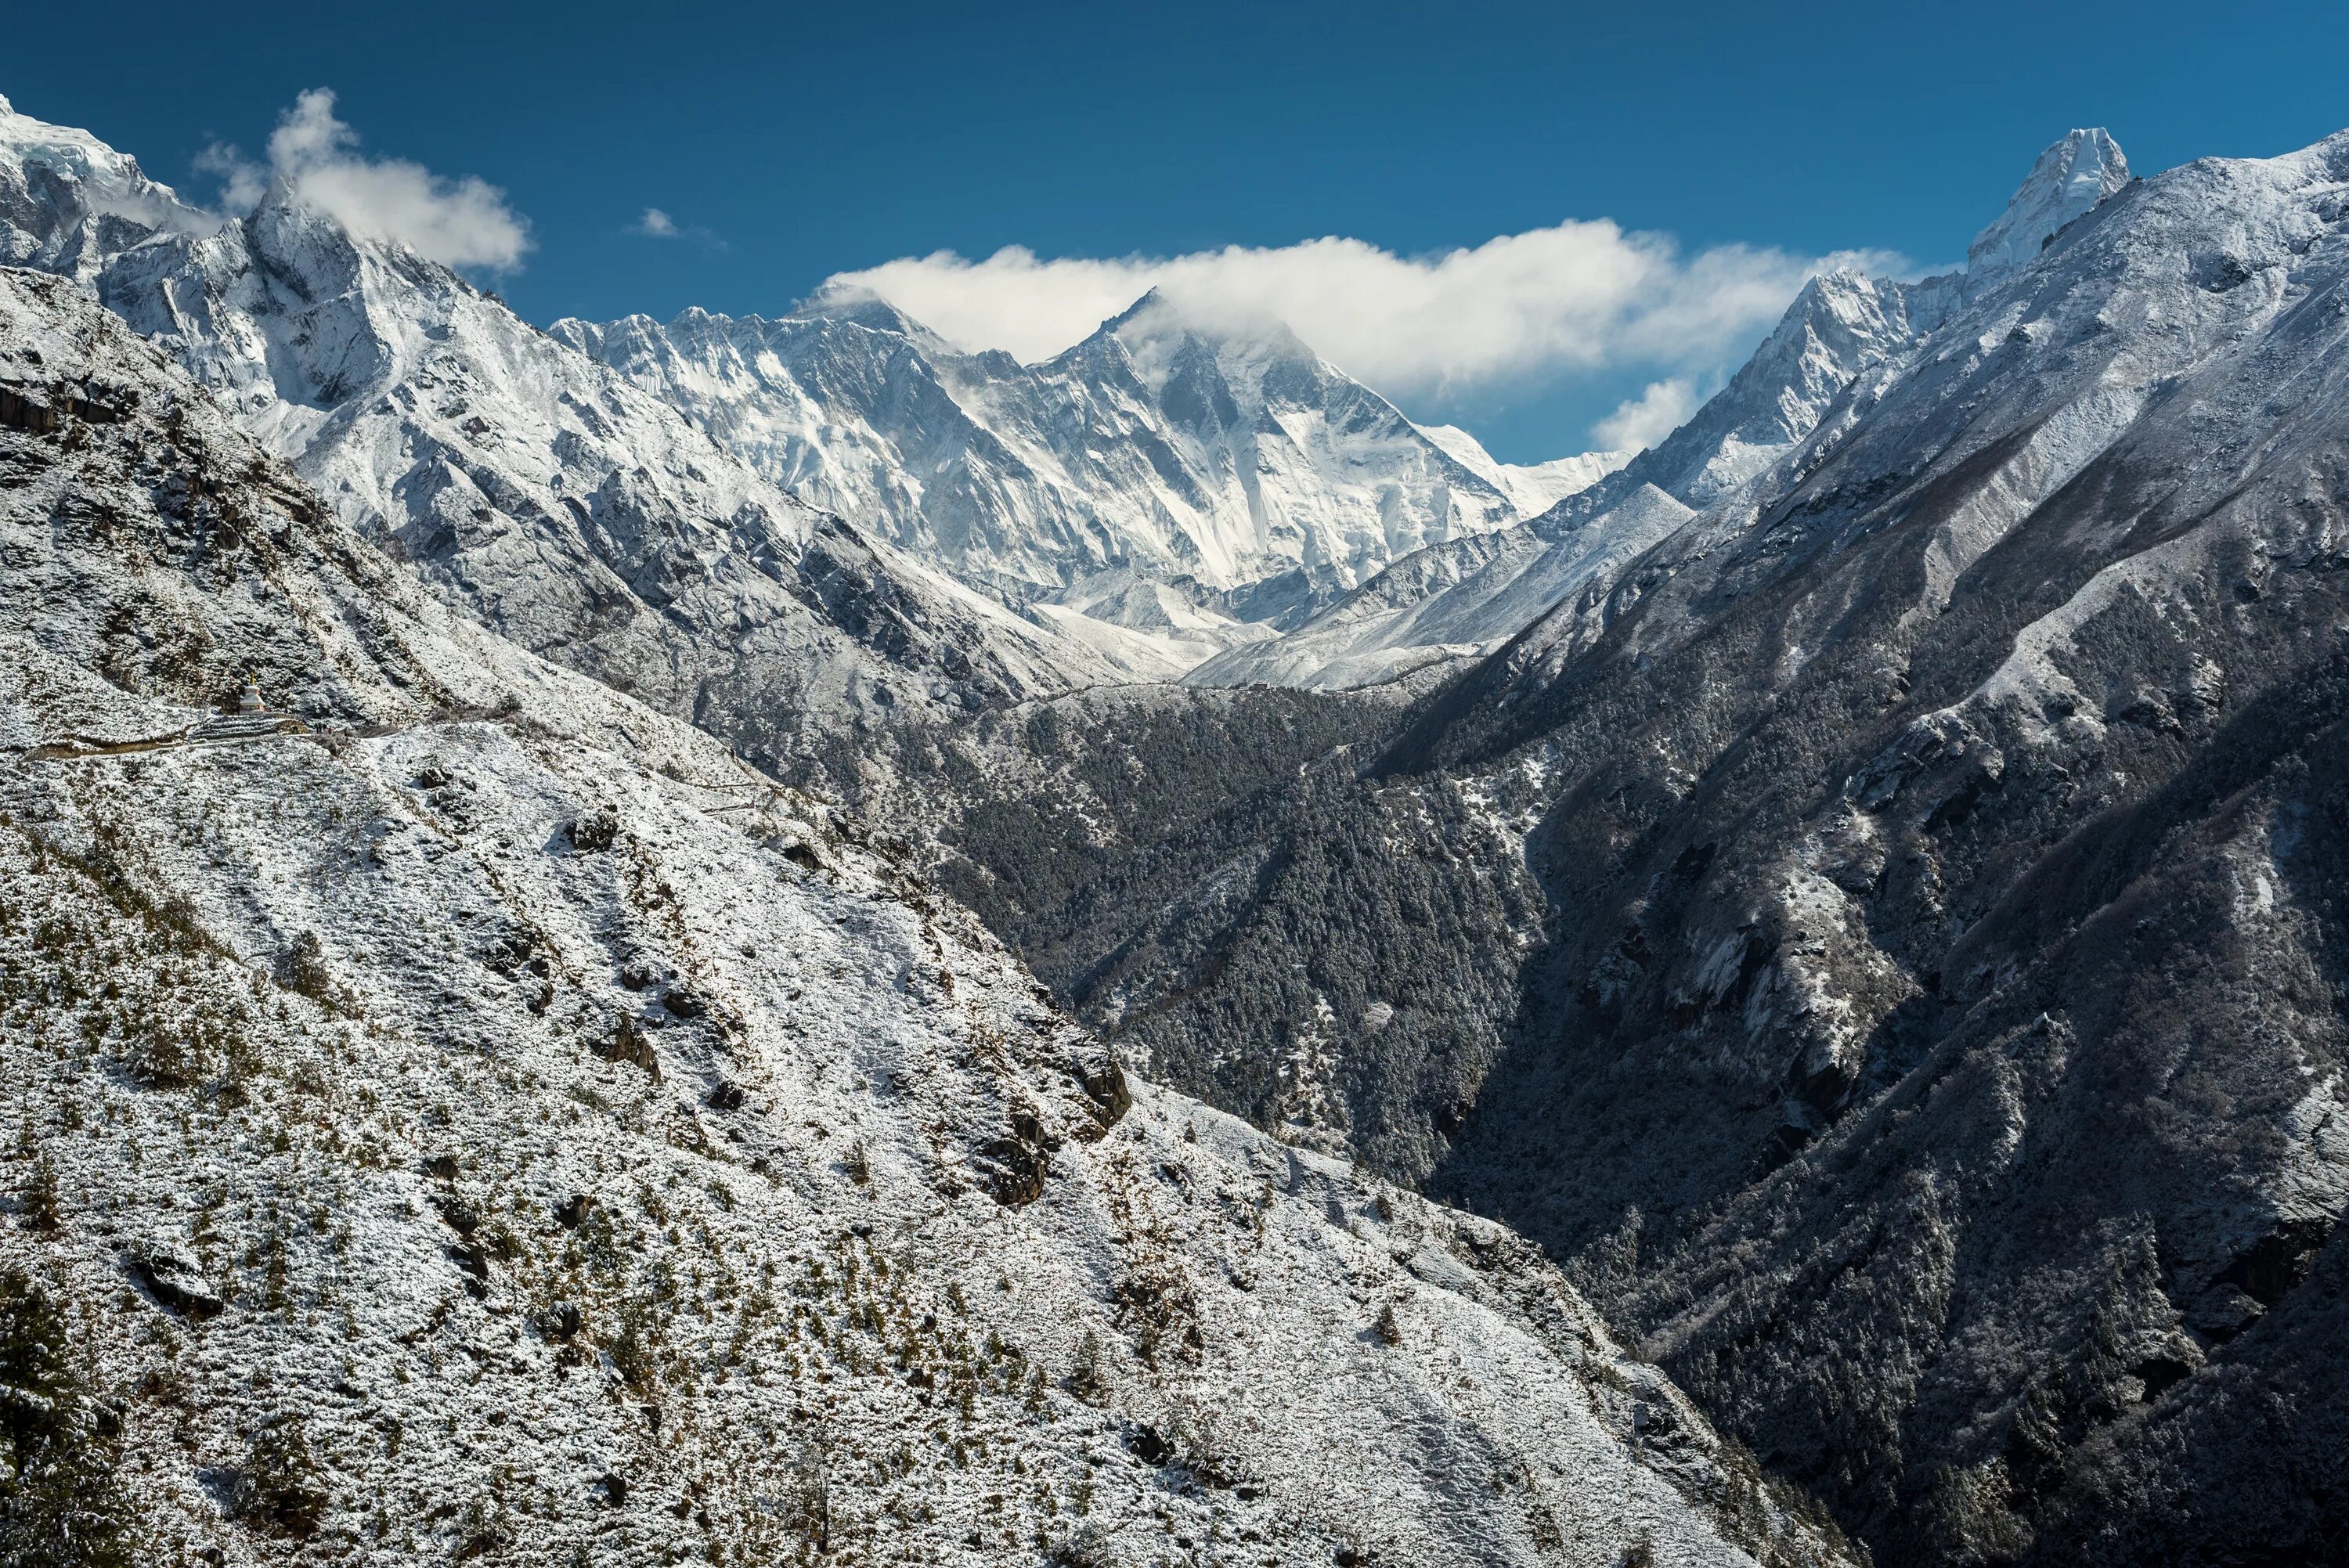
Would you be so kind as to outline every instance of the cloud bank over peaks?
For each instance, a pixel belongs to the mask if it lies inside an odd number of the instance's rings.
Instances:
[[[527,220],[511,208],[502,191],[474,176],[445,179],[408,160],[371,158],[359,151],[359,135],[335,115],[336,95],[328,88],[302,92],[269,138],[266,164],[249,161],[233,146],[214,145],[197,160],[198,169],[222,178],[222,202],[232,211],[246,211],[260,201],[273,179],[285,181],[300,198],[337,219],[353,232],[402,242],[427,258],[455,267],[514,268],[532,246]]]
[[[1170,257],[1044,258],[1014,245],[978,262],[944,251],[832,276],[822,292],[874,292],[965,349],[1001,348],[1028,362],[1047,357],[1075,343],[1151,289],[1201,327],[1238,326],[1271,315],[1348,373],[1393,396],[1436,399],[1646,365],[1669,375],[1600,424],[1634,445],[1674,407],[1692,407],[1693,385],[1714,379],[1775,323],[1808,276],[1844,266],[1892,274],[1909,270],[1903,257],[1878,251],[1802,257],[1774,248],[1728,244],[1687,254],[1669,235],[1628,231],[1607,220],[1564,222],[1431,255],[1404,256],[1354,238],[1327,237],[1278,247],[1231,247]]]

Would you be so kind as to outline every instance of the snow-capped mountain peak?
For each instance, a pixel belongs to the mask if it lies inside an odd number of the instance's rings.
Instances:
[[[1123,601],[1136,577],[1161,583],[1190,607],[1179,646],[1132,645],[1123,619],[1076,629],[1140,676],[1167,674],[1301,614],[1423,546],[1510,526],[1606,470],[1604,457],[1522,469],[1496,462],[1463,432],[1435,436],[1319,356],[1280,321],[1205,312],[1153,291],[1061,354],[1029,366],[1004,353],[962,351],[871,293],[825,293],[781,318],[688,314],[663,326],[638,316],[600,326],[565,320],[550,330],[673,407],[781,488],[858,521],[974,589],[1067,633],[1075,605]]]
[[[509,635],[712,727],[771,748],[784,729],[821,729],[867,709],[1003,701],[1120,676],[1122,667],[1015,616],[805,506],[662,402],[515,316],[502,303],[394,237],[357,231],[280,179],[249,216],[229,222],[186,206],[94,136],[9,114],[0,123],[0,260],[71,276],[149,340],[165,348],[356,528],[399,552],[435,589]]]
[[[1167,378],[1177,372],[1186,356],[1211,358],[1241,392],[1255,387],[1277,369],[1296,379],[1340,376],[1282,320],[1263,312],[1206,312],[1153,288],[1126,310],[1102,324],[1093,339],[1121,345],[1153,389],[1162,389]]]
[[[1688,421],[1655,445],[1575,486],[1522,528],[1495,540],[1457,540],[1374,576],[1275,643],[1232,649],[1191,674],[1198,684],[1237,685],[1257,682],[1339,686],[1372,684],[1495,649],[1569,596],[1582,593],[1700,512],[1728,507],[1804,450],[1855,383],[1871,373],[1891,374],[1955,312],[2035,262],[2050,239],[2130,181],[2126,157],[2105,130],[2075,130],[2043,152],[1999,219],[1981,232],[1966,271],[1910,283],[1840,270],[1811,277],[1752,356]],[[1422,432],[1448,445],[1446,433]]]
[[[956,354],[962,352],[948,341],[881,295],[862,288],[830,287],[816,294],[788,314],[791,320],[824,321],[853,325],[872,332],[904,337],[927,352]],[[710,330],[721,330],[734,319],[688,306],[678,320],[698,322]]]
[[[171,188],[149,179],[135,160],[83,130],[50,124],[16,112],[6,98],[0,96],[0,264],[65,273],[87,283],[111,256],[155,232],[202,235],[219,228],[221,218],[181,201]]]
[[[2059,231],[2128,183],[2132,177],[2121,148],[2103,128],[2073,130],[2041,153],[2032,171],[1998,218],[1980,232],[1970,246],[1966,272],[1971,281],[1985,282],[2007,275],[2029,263]]]

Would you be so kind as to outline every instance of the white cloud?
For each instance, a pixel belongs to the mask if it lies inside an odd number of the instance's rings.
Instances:
[[[637,236],[661,240],[682,240],[707,250],[723,252],[730,249],[728,243],[712,231],[703,225],[680,223],[667,211],[655,207],[647,207],[638,221],[629,226],[627,232]]]
[[[1633,453],[1657,443],[1685,421],[1700,404],[1693,384],[1688,378],[1677,377],[1649,384],[1640,397],[1621,402],[1612,414],[1596,423],[1590,431],[1599,449]]]
[[[214,142],[204,149],[194,160],[194,168],[200,172],[216,175],[222,181],[222,204],[233,212],[246,212],[258,204],[267,190],[267,171],[243,158],[236,146]]]
[[[1275,248],[1233,247],[1172,257],[1042,259],[1019,246],[975,262],[950,252],[905,258],[826,280],[826,290],[871,290],[965,348],[1001,348],[1031,362],[1069,346],[1154,286],[1173,309],[1208,325],[1271,315],[1345,370],[1392,396],[1445,396],[1633,365],[1706,376],[1751,347],[1811,273],[1843,265],[1897,271],[1901,259],[1878,253],[1812,257],[1733,244],[1686,255],[1670,236],[1632,232],[1601,222],[1570,222],[1430,256],[1405,257],[1355,239],[1328,237]]]
[[[357,232],[400,241],[428,258],[452,266],[510,269],[531,249],[527,221],[509,207],[503,191],[474,176],[447,180],[408,160],[369,158],[358,151],[358,134],[334,115],[335,94],[320,88],[301,94],[270,137],[266,167],[245,160],[233,146],[212,146],[196,160],[198,169],[222,177],[222,202],[233,211],[245,211],[260,201],[272,180],[285,181],[299,196]]]

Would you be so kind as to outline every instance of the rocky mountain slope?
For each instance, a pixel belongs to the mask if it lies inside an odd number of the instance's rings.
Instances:
[[[938,712],[1061,690],[1126,673],[1089,647],[1025,621],[780,490],[714,444],[677,412],[515,317],[500,301],[395,242],[355,233],[279,181],[250,216],[233,222],[188,207],[95,138],[16,114],[0,103],[0,261],[67,272],[142,333],[167,346],[270,449],[287,459],[348,522],[408,562],[437,590],[513,638],[716,730],[782,737],[898,708]]]
[[[2046,211],[2041,187],[2104,198],[2038,244],[1994,224],[1938,323],[1826,394],[1810,423],[1639,554],[1609,562],[1459,681],[1422,698],[1205,692],[1157,728],[1108,714],[1090,744],[1168,730],[1204,754],[1047,762],[1045,777],[1081,777],[1086,822],[1056,839],[989,779],[1035,774],[969,740],[905,748],[971,800],[937,851],[942,875],[1017,892],[1034,841],[1080,872],[1046,902],[1003,895],[1004,928],[1087,1013],[1188,1085],[1268,1121],[1299,1117],[1387,1171],[1527,1229],[1765,1462],[1817,1488],[1884,1561],[2233,1563],[2335,1560],[2349,1506],[2334,1477],[2343,1365],[2342,914],[2333,778],[2340,722],[2338,545],[2349,498],[2349,136],[2270,160],[2207,160],[2125,185],[2102,138],[2079,134],[2044,160],[2011,213]],[[1588,493],[1628,485],[1702,472],[1668,444]],[[1164,816],[1246,829],[1159,833]]]
[[[1753,500],[1707,512],[1588,603],[1560,610],[1454,694],[1401,755],[1493,758],[1530,747],[1558,784],[1532,857],[1552,896],[1552,945],[1528,975],[1514,1047],[1439,1186],[1485,1192],[1562,1251],[1638,1259],[1613,1289],[1617,1309],[1764,1452],[1837,1493],[1847,1519],[1905,1556],[2183,1562],[2313,1553],[2341,1520],[2338,1493],[2290,1480],[2324,1450],[2340,1323],[2314,1279],[2349,1187],[2349,1152],[2333,1130],[2341,1073],[2332,858],[2321,785],[2332,752],[2349,333],[2349,137],[2281,160],[2199,162],[2124,189],[1961,310],[1904,360],[1871,371]],[[2257,1461],[2243,1460],[2246,1378],[2271,1389]],[[2148,1485],[2161,1472],[2202,1478],[2190,1498]],[[2227,1503],[2203,1489],[2221,1475],[2248,1488]]]
[[[367,1561],[1069,1563],[1840,1561],[1830,1532],[1804,1522],[1522,1243],[1123,1075],[968,915],[920,886],[849,819],[746,769],[709,737],[518,648],[421,591],[150,346],[65,278],[0,270],[0,1045],[11,1089],[0,1289],[0,1555],[35,1563]],[[217,703],[249,681],[267,706],[222,718]]]
[[[1242,646],[1193,672],[1197,684],[1276,683],[1343,688],[1371,684],[1440,663],[1487,655],[1579,591],[1609,581],[1616,568],[1661,539],[1686,518],[1758,481],[1806,439],[1856,377],[1908,355],[1957,307],[2000,280],[2130,179],[2125,157],[2107,133],[2076,129],[2044,151],[2002,215],[1978,235],[1962,272],[1909,283],[1843,272],[1811,279],[1754,355],[1686,424],[1621,468],[1507,534],[1439,545],[1366,583],[1278,643]]]
[[[1152,675],[1174,675],[1208,654],[1293,621],[1392,562],[1431,544],[1484,534],[1540,511],[1600,477],[1620,459],[1600,453],[1525,469],[1496,463],[1464,430],[1417,428],[1384,399],[1329,365],[1277,322],[1204,328],[1174,304],[1153,294],[1051,360],[1022,366],[1002,352],[962,353],[878,298],[833,295],[776,320],[688,312],[664,325],[641,315],[601,325],[561,321],[551,331],[672,406],[781,488],[865,524],[906,551],[1011,606],[1040,605],[1055,626],[1074,610],[1116,629],[1076,628]],[[1140,578],[1157,591],[1142,600],[1110,599],[1102,588]],[[1182,606],[1170,620],[1161,596]]]
[[[949,726],[904,727],[815,756],[812,781],[843,792],[914,844],[928,875],[982,916],[1077,1013],[1154,1075],[1304,1145],[1348,1155],[1405,1184],[1422,1181],[1441,1162],[1495,1057],[1527,952],[1543,935],[1543,892],[1526,868],[1522,840],[1538,798],[1513,775],[1463,779],[1437,771],[1383,780],[1366,777],[1415,711],[1392,686],[1364,693],[1154,687],[1097,690]]]

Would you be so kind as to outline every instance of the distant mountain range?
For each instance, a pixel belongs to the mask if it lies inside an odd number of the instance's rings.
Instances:
[[[1620,464],[1599,453],[1529,468],[1498,464],[1464,430],[1415,426],[1385,399],[1326,363],[1278,321],[1210,330],[1194,324],[1177,303],[1152,294],[1055,358],[1027,366],[1000,352],[964,354],[877,297],[825,297],[783,318],[725,317],[690,310],[664,326],[640,315],[601,325],[560,321],[550,331],[668,404],[777,486],[868,527],[912,555],[1152,676],[1174,676],[1222,647],[1263,639],[1419,549],[1495,531],[1539,512]]]
[[[409,562],[434,589],[517,640],[719,731],[774,738],[902,709],[946,711],[1120,678],[1122,669],[778,487],[667,405],[513,315],[501,302],[396,242],[353,232],[278,181],[248,216],[232,220],[189,206],[88,135],[0,111],[0,262],[67,272],[150,340],[164,346],[269,449],[285,458],[352,526]]]

